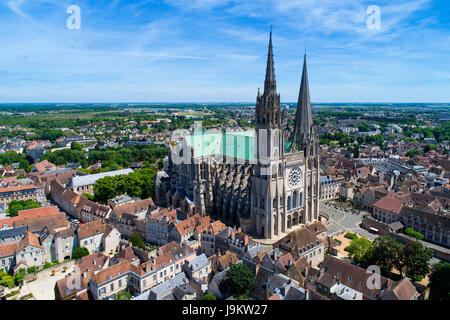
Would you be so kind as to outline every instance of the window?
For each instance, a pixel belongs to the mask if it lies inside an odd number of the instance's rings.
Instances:
[[[104,287],[99,290],[99,295],[102,295],[106,293],[106,288]]]
[[[111,291],[114,291],[114,283],[111,283],[111,287],[110,285]]]
[[[118,284],[119,288],[122,286],[122,280],[119,280]]]

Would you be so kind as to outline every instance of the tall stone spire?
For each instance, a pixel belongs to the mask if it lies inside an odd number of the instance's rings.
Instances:
[[[272,29],[271,27],[270,34],[268,53],[267,62],[266,73],[264,89],[264,94],[267,95],[270,93],[272,93],[276,94],[276,86],[275,73],[273,56],[272,35]]]
[[[269,44],[264,88],[263,94],[261,96],[258,88],[256,107],[256,123],[258,127],[276,127],[278,128],[282,126],[284,119],[284,115],[281,111],[280,102],[280,97],[276,90],[275,72],[273,55],[272,34],[272,30],[270,30]]]
[[[297,107],[294,128],[290,139],[292,142],[291,148],[295,148],[297,150],[302,150],[307,142],[308,139],[312,138],[312,116],[310,98],[309,86],[307,68],[306,57],[306,53],[304,56],[304,62]]]

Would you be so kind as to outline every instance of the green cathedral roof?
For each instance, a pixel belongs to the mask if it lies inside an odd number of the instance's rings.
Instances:
[[[252,162],[256,161],[256,146],[255,131],[252,130],[228,133],[212,132],[197,132],[192,135],[186,137],[186,141],[193,149],[193,156],[197,157],[217,155],[222,155]],[[287,153],[292,142],[286,141],[284,147]]]

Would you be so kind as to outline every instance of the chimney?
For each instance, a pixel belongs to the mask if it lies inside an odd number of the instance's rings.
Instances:
[[[247,246],[248,244],[248,237],[247,233],[244,237],[244,246]]]
[[[241,233],[242,229],[241,231],[241,227],[239,227],[237,231],[239,233]]]
[[[235,239],[235,230],[234,228],[231,232],[230,238],[233,240]]]

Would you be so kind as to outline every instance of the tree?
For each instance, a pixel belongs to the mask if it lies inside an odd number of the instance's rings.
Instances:
[[[215,296],[212,294],[205,294],[202,298],[202,300],[217,300],[216,296]]]
[[[395,240],[394,238],[387,236],[381,236],[374,240],[373,244],[372,253],[371,264],[374,264],[380,266],[382,273],[386,276],[395,266],[395,268],[399,265],[402,254],[403,245]]]
[[[403,247],[402,254],[402,263],[400,272],[410,278],[416,281],[419,281],[426,275],[430,272],[430,266],[428,262],[432,257],[432,251],[430,248],[424,247],[422,243],[418,241],[410,241],[407,245]]]
[[[7,211],[10,215],[12,217],[18,216],[18,211],[42,207],[41,206],[38,202],[30,199],[28,200],[14,200],[10,202]]]
[[[83,150],[83,146],[80,144],[74,141],[71,144],[71,150],[76,150],[81,151]]]
[[[437,150],[437,146],[433,144],[426,144],[424,147],[423,152],[426,153],[430,151],[431,150]]]
[[[135,246],[136,246],[142,249],[146,249],[146,247],[145,243],[142,239],[138,234],[134,234],[130,237],[130,241],[134,247]]]
[[[94,201],[95,199],[93,195],[88,193],[82,193],[82,196],[86,197],[88,200]]]
[[[247,295],[250,288],[253,283],[254,277],[254,273],[245,265],[241,263],[236,264],[231,264],[229,268],[226,273],[229,280],[231,294],[236,297],[243,295]]]
[[[416,155],[423,155],[423,151],[418,149],[410,149],[405,155],[408,157],[414,157]]]
[[[404,232],[406,235],[416,238],[418,240],[423,240],[424,238],[424,236],[420,233],[411,228],[406,228]]]
[[[349,246],[344,249],[349,252],[350,257],[356,264],[361,265],[369,265],[372,255],[372,243],[368,239],[364,237],[360,237],[352,240]]]
[[[116,298],[118,300],[130,300],[132,296],[131,295],[128,291],[124,291],[117,293]]]
[[[432,274],[430,276],[430,285],[429,283],[430,290],[430,294],[429,299],[431,300],[450,301],[450,263],[445,262],[441,262],[436,265],[433,268]]]
[[[89,255],[89,252],[87,248],[83,247],[78,247],[73,249],[72,256],[73,259],[80,259],[85,256]]]
[[[358,158],[360,157],[360,153],[359,146],[357,145],[355,145],[352,152],[353,152],[353,158]]]

